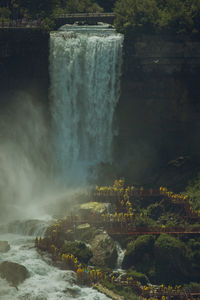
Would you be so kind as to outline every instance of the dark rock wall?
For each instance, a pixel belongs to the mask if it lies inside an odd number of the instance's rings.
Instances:
[[[0,101],[6,101],[5,98],[8,99],[8,94],[11,94],[16,91],[22,90],[34,94],[39,99],[47,101],[47,94],[49,82],[48,69],[48,41],[49,37],[48,34],[42,32],[36,29],[5,29],[0,29],[0,97]]]
[[[124,48],[124,60],[122,80],[122,89],[120,102],[118,106],[119,137],[116,141],[115,154],[120,168],[121,176],[127,175],[139,182],[143,180],[147,182],[152,180],[152,177],[156,170],[163,166],[169,161],[181,155],[190,157],[199,161],[200,155],[200,103],[199,99],[200,95],[200,40],[187,37],[157,36],[135,36],[125,39]]]
[[[138,183],[153,182],[152,178],[157,171],[169,161],[180,155],[190,157],[196,161],[200,161],[200,103],[199,99],[200,91],[200,39],[187,37],[157,36],[141,35],[126,38],[124,44],[124,56],[121,98],[117,108],[117,119],[119,130],[119,134],[115,141],[114,149],[115,163],[117,167],[116,176],[125,176]],[[8,94],[21,89],[35,94],[38,101],[48,101],[49,76],[48,71],[48,46],[49,36],[42,31],[27,29],[4,29],[0,31],[0,102],[7,102]]]

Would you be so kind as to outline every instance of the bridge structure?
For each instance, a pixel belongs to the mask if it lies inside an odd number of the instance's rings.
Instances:
[[[68,24],[73,24],[76,22],[81,25],[83,24],[94,25],[98,24],[98,22],[101,22],[113,25],[116,15],[115,13],[77,13],[75,14],[64,14],[57,16],[55,20],[56,28],[58,28],[63,25]]]

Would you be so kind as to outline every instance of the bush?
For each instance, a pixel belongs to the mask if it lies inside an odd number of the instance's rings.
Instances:
[[[102,280],[101,283],[104,286],[110,290],[111,290],[115,293],[119,295],[124,297],[124,299],[135,300],[139,299],[137,298],[139,297],[135,294],[139,293],[139,290],[137,289],[134,291],[132,288],[128,287],[124,287],[120,285],[119,286],[115,284],[108,281]]]
[[[115,21],[115,25],[118,31],[125,33],[132,31],[140,31],[138,32],[148,31],[146,32],[152,31],[157,24],[158,16],[159,16],[159,12],[158,8],[156,4],[156,0],[120,0],[116,3],[115,7],[115,11],[117,15],[117,17]]]
[[[154,259],[153,257],[154,253],[154,243],[155,239],[153,236],[149,235],[143,235],[138,237],[135,241],[131,242],[128,244],[123,263],[123,268],[127,269],[133,266],[139,271],[143,273],[148,273],[148,271],[152,268],[152,264]]]
[[[182,282],[187,282],[188,278],[188,267],[189,263],[187,255],[187,250],[186,246],[183,242],[176,238],[165,234],[161,234],[156,241],[154,245],[155,249],[155,254],[156,274],[158,282],[162,283],[162,282],[170,284],[174,284]]]
[[[160,203],[155,203],[150,205],[149,205],[147,209],[147,212],[148,216],[154,220],[160,219],[159,218],[162,214],[163,212],[163,208]]]
[[[192,205],[195,210],[200,210],[200,172],[197,177],[193,180],[189,182],[187,187],[186,190],[187,196],[188,194],[191,200],[192,204]]]
[[[5,21],[9,20],[11,13],[11,11],[6,7],[0,7],[0,21]]]
[[[86,246],[85,243],[79,242],[68,242],[64,244],[61,249],[61,254],[66,253],[72,254],[77,257],[78,257],[79,260],[84,263],[87,264],[90,259],[92,256],[92,252],[89,247]]]
[[[155,221],[147,216],[136,216],[136,217],[134,221],[135,226],[138,227],[152,227],[156,225]]]
[[[66,6],[66,11],[70,13],[82,13],[86,12],[90,13],[95,12],[102,12],[103,10],[99,5],[92,0],[68,0]]]
[[[117,13],[117,17],[115,23],[116,28],[121,32],[125,33],[134,32],[162,32],[185,33],[196,33],[200,31],[200,4],[199,0],[118,0],[115,6],[115,12]]]
[[[146,275],[142,273],[138,272],[137,271],[133,269],[129,269],[127,272],[128,275],[132,277],[138,281],[143,285],[146,285],[149,281]]]

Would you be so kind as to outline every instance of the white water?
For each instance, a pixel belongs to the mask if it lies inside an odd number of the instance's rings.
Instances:
[[[110,162],[112,158],[112,142],[115,131],[113,123],[115,110],[119,97],[119,82],[121,65],[122,45],[122,36],[107,28],[99,30],[99,26],[92,32],[87,29],[82,32],[64,31],[51,34],[50,66],[51,86],[51,109],[53,116],[52,128],[56,137],[54,141],[56,146],[54,150],[49,137],[49,129],[46,123],[43,111],[34,97],[22,92],[10,99],[11,103],[7,107],[7,111],[2,110],[0,117],[1,133],[0,144],[0,216],[1,222],[23,217],[34,218],[44,214],[49,205],[59,206],[57,198],[66,199],[65,187],[58,189],[55,183],[55,165],[57,165],[58,174],[61,178],[69,175],[76,181],[86,175],[89,166],[102,162]],[[0,254],[0,262],[7,260],[22,264],[28,269],[30,276],[17,290],[7,284],[5,280],[0,279],[0,300],[33,300],[86,299],[101,300],[108,298],[90,288],[79,288],[74,281],[74,276],[72,272],[60,270],[50,265],[39,256],[33,247],[35,235],[43,235],[45,228],[48,224],[42,221],[29,220],[12,223],[9,227],[2,227],[3,231],[0,235],[0,240],[9,241],[11,248],[8,253]],[[70,202],[66,201],[66,214],[69,214]],[[57,163],[53,161],[55,152],[57,156]]]
[[[117,252],[118,256],[116,265],[116,269],[119,270],[123,269],[122,268],[122,264],[125,254],[126,249],[122,249],[119,243],[117,241],[116,243]]]
[[[120,90],[120,77],[122,58],[122,50],[123,36],[110,29],[105,26],[68,26],[61,27],[61,31],[51,33],[50,40],[50,67],[51,89],[51,108],[53,116],[53,125],[56,141],[56,148],[57,158],[59,166],[62,170],[62,176],[69,177],[69,173],[74,180],[74,174],[77,180],[87,175],[87,171],[89,167],[102,162],[112,162],[112,145],[115,132],[113,123],[115,110],[119,98]]]
[[[57,268],[50,265],[50,260],[46,259],[42,259],[40,255],[35,251],[34,244],[35,235],[41,227],[41,223],[37,224],[32,220],[22,222],[17,227],[20,232],[27,231],[26,227],[33,230],[33,236],[27,236],[19,234],[8,233],[0,234],[0,240],[7,240],[12,248],[6,253],[0,254],[0,263],[3,261],[12,261],[23,265],[29,270],[30,277],[24,281],[21,285],[18,286],[18,291],[13,287],[9,286],[5,280],[0,278],[0,300],[55,300],[74,299],[85,300],[83,299],[92,300],[104,300],[109,299],[104,295],[91,288],[77,286],[75,273],[71,271],[60,270]],[[34,233],[33,223],[35,223],[35,231]]]

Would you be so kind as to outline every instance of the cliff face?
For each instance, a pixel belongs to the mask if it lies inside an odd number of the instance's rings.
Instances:
[[[157,36],[140,36],[125,38],[124,47],[124,57],[121,98],[117,108],[117,118],[119,133],[115,140],[114,152],[116,165],[118,166],[117,175],[128,177],[138,183],[147,182],[152,182],[152,177],[160,167],[178,156],[190,157],[196,161],[200,161],[200,100],[200,40],[187,37]],[[49,83],[48,66],[48,34],[33,29],[7,30],[0,30],[0,102],[7,98],[7,94],[21,89],[33,93],[41,101],[47,100]]]
[[[121,162],[123,171],[125,170],[132,177],[138,179],[151,177],[156,168],[181,155],[189,157],[196,160],[200,158],[200,145],[199,141],[200,131],[200,40],[185,37],[157,36],[136,36],[125,40],[124,49],[124,64],[122,80],[122,88],[121,99],[118,107],[119,129],[119,139],[117,140],[116,155],[117,160]]]
[[[14,92],[17,90],[21,90],[33,93],[39,98],[43,99],[47,99],[48,83],[48,35],[36,29],[34,30],[30,28],[20,29],[5,29],[0,29],[0,87],[1,91],[0,96],[0,101],[10,93]]]

